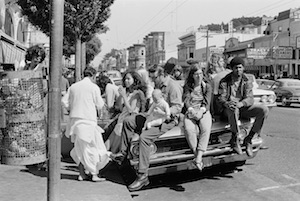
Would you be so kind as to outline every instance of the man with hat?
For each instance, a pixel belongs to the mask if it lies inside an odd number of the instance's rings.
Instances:
[[[235,57],[230,61],[230,65],[232,72],[227,75],[220,81],[219,90],[219,101],[222,105],[224,110],[224,114],[227,115],[230,124],[232,135],[230,142],[231,146],[236,153],[242,154],[241,146],[240,146],[238,138],[239,131],[238,120],[240,117],[245,118],[255,118],[253,125],[249,133],[245,138],[243,144],[246,148],[246,152],[248,156],[253,157],[252,144],[252,139],[255,134],[259,133],[267,116],[269,111],[267,107],[263,105],[258,105],[254,104],[254,101],[252,87],[252,82],[247,77],[244,73],[244,60],[239,57]]]

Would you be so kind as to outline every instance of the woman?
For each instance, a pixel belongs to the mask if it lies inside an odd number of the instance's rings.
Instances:
[[[143,81],[138,73],[134,71],[129,71],[124,74],[122,81],[123,81],[123,85],[118,90],[120,95],[117,102],[122,112],[118,117],[117,122],[107,141],[105,142],[107,149],[114,153],[118,153],[120,147],[121,139],[121,133],[124,119],[133,113],[137,113],[144,112],[145,110],[146,99],[145,97],[146,91],[146,87]]]
[[[111,115],[114,116],[118,113],[119,109],[117,108],[116,107],[116,102],[119,97],[119,93],[118,91],[119,87],[113,84],[109,78],[109,77],[102,75],[100,75],[97,79],[97,84],[99,87],[101,91],[101,93],[103,97],[106,101],[107,109]]]
[[[207,148],[211,130],[212,122],[212,118],[209,110],[212,92],[212,89],[209,83],[205,82],[203,72],[199,64],[197,63],[191,66],[186,82],[184,86],[184,93],[183,98],[185,106],[187,110],[184,119],[184,124],[185,134],[190,147],[194,153],[195,157],[193,161],[196,167],[201,171],[203,167],[202,158],[203,153],[205,152]],[[197,136],[199,132],[199,139],[197,142]]]

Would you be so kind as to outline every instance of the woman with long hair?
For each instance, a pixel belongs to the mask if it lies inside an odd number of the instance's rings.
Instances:
[[[107,141],[105,142],[107,149],[113,153],[117,153],[120,149],[121,137],[121,133],[124,119],[130,115],[136,113],[145,112],[146,97],[145,99],[146,90],[146,86],[140,75],[134,71],[127,71],[124,75],[122,80],[124,85],[120,87],[118,91],[120,95],[117,101],[118,106],[122,111],[118,118],[117,122],[113,130],[109,136]]]
[[[186,112],[184,119],[184,128],[187,141],[195,156],[193,161],[196,167],[201,171],[203,167],[202,158],[203,153],[205,152],[207,148],[211,130],[212,122],[212,117],[209,110],[212,92],[212,89],[209,82],[205,81],[204,74],[202,69],[198,63],[195,63],[191,65],[189,73],[184,86],[183,98],[185,106]],[[199,140],[196,138],[199,134]]]

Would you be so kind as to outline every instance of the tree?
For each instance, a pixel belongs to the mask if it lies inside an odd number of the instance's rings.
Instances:
[[[75,73],[76,81],[81,79],[80,59],[81,55],[81,42],[85,42],[90,40],[96,33],[100,32],[104,32],[108,30],[108,27],[103,24],[110,16],[110,6],[113,4],[114,0],[88,0],[84,1],[74,0],[65,0],[64,9],[64,40],[68,41],[64,44],[75,44],[75,59],[76,57],[75,66]],[[29,22],[38,28],[43,32],[49,36],[50,30],[50,0],[18,0],[18,4],[22,9],[22,14],[28,17]]]
[[[89,61],[92,61],[97,54],[101,52],[101,48],[102,44],[99,38],[95,36],[91,39],[91,40],[87,42],[86,49],[86,62],[87,64],[91,62]]]

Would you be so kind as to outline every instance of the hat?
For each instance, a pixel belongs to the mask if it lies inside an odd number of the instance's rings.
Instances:
[[[234,57],[230,62],[230,64],[231,68],[237,65],[242,64],[244,67],[244,60],[242,58],[238,57]]]

